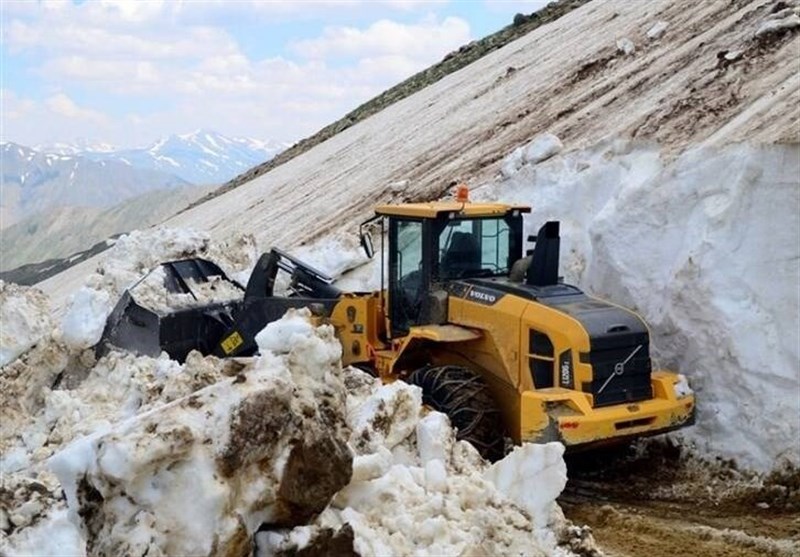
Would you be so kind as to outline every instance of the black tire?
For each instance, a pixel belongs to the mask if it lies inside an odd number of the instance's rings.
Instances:
[[[410,374],[409,382],[422,388],[423,394],[423,403],[447,415],[456,431],[456,439],[470,442],[484,458],[492,462],[499,460],[504,456],[504,429],[501,414],[482,377],[469,369],[457,366],[423,367]]]

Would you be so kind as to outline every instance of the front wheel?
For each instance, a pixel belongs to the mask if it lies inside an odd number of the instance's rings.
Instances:
[[[504,456],[504,429],[501,414],[482,377],[464,367],[448,365],[437,367],[426,367],[414,371],[409,378],[409,382],[422,388],[423,394],[423,403],[447,415],[456,431],[456,438],[470,442],[486,460],[493,462]]]

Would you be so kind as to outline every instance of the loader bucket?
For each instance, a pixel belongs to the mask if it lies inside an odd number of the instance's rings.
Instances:
[[[237,283],[229,279],[217,265],[201,258],[166,263],[152,271],[124,293],[108,318],[102,337],[95,350],[99,358],[115,348],[157,358],[163,350],[173,359],[183,362],[191,350],[197,350],[204,354],[210,354],[231,325],[243,302],[244,289]],[[150,296],[143,295],[137,300],[137,290],[148,291]],[[153,297],[153,291],[164,296]],[[155,298],[160,303],[152,303]]]

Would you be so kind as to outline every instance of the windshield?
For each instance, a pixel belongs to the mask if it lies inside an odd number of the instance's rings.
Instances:
[[[443,279],[507,275],[509,271],[510,259],[510,227],[503,218],[483,218],[481,219],[456,219],[448,222],[439,235],[438,246],[438,259],[439,277]]]

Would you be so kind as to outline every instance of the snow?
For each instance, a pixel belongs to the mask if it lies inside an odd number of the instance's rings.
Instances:
[[[567,478],[567,470],[563,458],[564,446],[559,443],[527,444],[516,448],[502,460],[492,465],[485,473],[485,477],[493,483],[499,491],[528,511],[538,528],[544,528],[548,523],[555,506],[555,500],[566,486]]]
[[[18,286],[12,283],[7,283],[0,280],[0,367],[7,365],[51,333],[52,327],[48,304],[45,296],[36,289]]]
[[[350,368],[345,370],[345,382],[348,386],[347,421],[350,431],[349,444],[355,455],[351,482],[335,496],[330,506],[308,525],[279,532],[259,533],[256,537],[259,555],[270,555],[277,551],[289,551],[304,547],[324,529],[339,530],[346,524],[353,528],[354,548],[361,555],[457,555],[476,550],[484,554],[566,555],[570,553],[558,545],[558,540],[568,528],[554,500],[563,487],[565,481],[562,445],[526,446],[490,468],[469,444],[456,441],[446,415],[422,409],[420,389],[400,381],[385,385],[358,370]],[[510,488],[537,494],[519,502],[509,492]],[[536,524],[530,509],[536,512]]]
[[[699,401],[698,424],[679,436],[702,454],[734,458],[741,466],[767,471],[784,460],[798,464],[798,426],[797,367],[799,227],[796,98],[799,82],[792,64],[796,37],[764,54],[750,41],[765,20],[755,4],[648,2],[646,11],[633,2],[590,3],[359,124],[262,177],[171,219],[172,230],[130,234],[108,253],[43,284],[60,308],[81,282],[112,299],[156,266],[160,259],[199,255],[218,261],[231,277],[252,268],[256,243],[321,254],[319,265],[332,274],[347,272],[338,283],[377,284],[380,262],[367,263],[345,239],[379,202],[435,198],[449,182],[472,179],[474,198],[531,203],[526,235],[550,218],[562,219],[562,274],[588,291],[638,310],[650,324],[655,364],[681,372],[680,390],[694,389]],[[261,442],[244,443],[229,482],[209,475],[230,432],[232,410],[250,394],[269,393],[275,405],[291,400],[291,410],[244,413],[259,418],[316,415],[322,403],[332,429],[303,427],[295,443],[317,436],[342,441],[352,455],[352,474],[320,513],[256,534],[259,553],[311,546],[323,531],[350,528],[356,551],[381,554],[556,553],[565,522],[551,499],[563,480],[559,447],[519,448],[491,469],[468,443],[455,442],[443,416],[423,410],[418,389],[400,382],[384,385],[356,369],[337,369],[338,347],[330,327],[311,329],[297,323],[264,333],[262,357],[249,363],[190,356],[185,364],[113,353],[98,362],[41,329],[32,348],[3,368],[0,381],[3,462],[11,474],[32,474],[52,456],[60,477],[46,517],[22,527],[4,528],[3,553],[41,552],[55,533],[29,534],[64,510],[90,553],[179,552],[207,548],[211,531],[228,542],[242,531],[245,542],[274,509],[254,503],[274,500],[275,480],[289,468],[290,454],[277,449],[260,461]],[[579,85],[580,70],[614,53],[610,39],[652,26],[652,16],[710,22],[701,35],[677,23],[638,56],[616,57]],[[105,495],[101,521],[82,524],[80,476]],[[542,133],[553,133],[565,147],[544,160],[512,153]],[[747,72],[732,64],[724,73],[707,71],[720,46],[742,52]],[[510,79],[497,80],[510,64],[518,69]],[[184,528],[194,534],[189,540],[173,533]],[[183,229],[200,222],[208,232]],[[730,97],[731,105],[706,105]],[[691,94],[685,84],[702,82]],[[198,533],[188,521],[209,528]],[[27,538],[40,547],[19,545]],[[199,485],[208,497],[195,497]]]
[[[154,159],[160,162],[165,162],[169,164],[174,167],[180,167],[180,164],[172,158],[164,155],[154,155]]]
[[[800,15],[792,12],[779,19],[771,19],[764,22],[758,29],[754,35],[758,37],[772,33],[795,28],[800,26]]]
[[[262,356],[246,360],[231,375],[224,360],[191,354],[184,365],[166,359],[113,353],[97,362],[87,359],[88,375],[71,387],[46,391],[43,406],[16,424],[28,444],[3,453],[18,463],[5,481],[24,487],[37,475],[42,496],[21,495],[7,504],[9,525],[0,541],[0,551],[12,555],[69,554],[207,554],[214,548],[227,551],[255,535],[260,552],[312,545],[324,528],[352,527],[354,549],[364,554],[459,554],[475,545],[490,553],[569,555],[560,544],[572,534],[553,500],[561,490],[551,471],[563,466],[560,446],[517,450],[491,469],[466,442],[456,442],[446,416],[422,409],[420,389],[402,382],[385,385],[357,369],[340,367],[341,348],[331,325],[312,326],[309,310],[290,310],[282,320],[272,324],[257,336]],[[289,464],[298,445],[327,446],[332,442],[346,451],[332,462],[353,462],[339,482],[309,521],[286,515],[287,485],[306,485],[326,476],[325,463],[304,466],[310,476],[296,479],[297,469]],[[535,498],[517,501],[507,490],[512,483],[517,489],[539,493]],[[263,523],[274,525],[256,535]]]
[[[61,323],[62,335],[63,340],[70,346],[81,349],[95,345],[100,339],[104,328],[106,319],[113,308],[113,303],[108,292],[82,287],[74,296],[70,302],[69,308]]]

